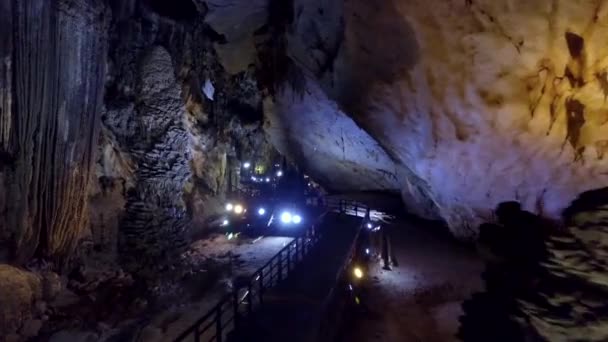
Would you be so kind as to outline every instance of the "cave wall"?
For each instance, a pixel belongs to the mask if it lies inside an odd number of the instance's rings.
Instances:
[[[63,264],[69,259],[94,256],[116,264],[130,248],[134,257],[139,247],[127,248],[129,239],[144,231],[161,234],[143,244],[160,247],[150,253],[165,256],[176,246],[167,237],[188,240],[189,236],[205,228],[209,218],[220,211],[227,188],[227,159],[242,160],[257,157],[270,160],[276,153],[267,140],[262,129],[262,98],[253,70],[226,71],[216,51],[223,39],[204,19],[208,9],[203,2],[184,0],[183,4],[169,8],[161,2],[145,0],[114,1],[56,0],[38,4],[4,0],[0,5],[2,24],[0,34],[0,203],[0,260],[24,265],[34,258]]]
[[[581,192],[606,184],[608,180],[608,163],[605,159],[608,124],[606,108],[607,51],[603,39],[607,33],[608,5],[603,1],[400,1],[369,2],[356,0],[347,2],[295,1],[296,16],[290,36],[289,52],[300,68],[313,76],[329,97],[380,144],[401,171],[399,181],[407,206],[418,212],[434,212],[448,223],[455,234],[462,237],[475,236],[478,224],[491,217],[496,204],[508,200],[517,200],[528,210],[554,219]]]
[[[105,6],[95,1],[62,1],[30,2],[4,1],[2,7],[2,67],[0,87],[2,133],[0,142],[4,179],[5,213],[2,231],[10,241],[11,257],[21,264],[36,255],[53,261],[59,265],[63,264],[74,249],[88,221],[86,192],[94,166],[94,151],[96,147],[103,90],[104,58],[107,50]]]
[[[110,29],[110,44],[105,97],[95,185],[90,191],[92,224],[87,238],[95,248],[112,254],[127,268],[147,277],[168,266],[186,247],[190,236],[196,235],[208,226],[208,219],[223,210],[224,197],[228,190],[228,159],[248,160],[255,155],[264,158],[275,153],[261,130],[261,97],[253,73],[247,70],[231,73],[221,63],[216,51],[219,35],[203,20],[204,6],[194,2],[201,12],[194,20],[183,13],[162,11],[156,3],[134,1],[131,6],[116,2],[112,7],[113,20]]]

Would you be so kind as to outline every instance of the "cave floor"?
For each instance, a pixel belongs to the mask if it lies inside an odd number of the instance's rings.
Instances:
[[[457,331],[462,301],[482,287],[480,275],[483,269],[483,264],[475,252],[460,245],[452,240],[433,233],[418,224],[402,221],[394,224],[392,241],[399,266],[389,271],[383,270],[381,261],[374,262],[369,271],[370,281],[362,294],[368,310],[357,314],[347,324],[339,341],[360,342],[378,341],[389,342],[439,342],[456,341],[454,335]]]
[[[223,265],[228,271],[202,294],[199,299],[184,307],[176,308],[168,312],[164,312],[151,320],[151,324],[144,328],[138,341],[172,341],[198,319],[214,307],[222,296],[229,291],[233,279],[250,276],[286,245],[292,241],[292,237],[272,236],[261,236],[257,238],[240,237],[236,239],[228,240],[224,234],[216,234],[193,242],[188,255],[190,262],[196,264],[212,263]]]

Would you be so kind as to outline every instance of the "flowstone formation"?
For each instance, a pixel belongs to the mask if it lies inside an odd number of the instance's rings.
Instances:
[[[138,94],[138,102],[133,123],[136,127],[134,136],[130,137],[127,151],[132,157],[136,166],[135,178],[137,183],[129,191],[123,221],[121,225],[122,242],[119,250],[126,268],[151,277],[166,270],[163,268],[175,262],[187,246],[186,239],[190,224],[183,199],[185,186],[191,177],[188,135],[184,126],[183,104],[180,95],[180,91],[173,74],[173,65],[170,56],[166,50],[160,47],[154,47],[143,57]]]
[[[21,265],[34,257],[43,258],[55,264],[57,269],[63,269],[75,249],[87,224],[87,192],[94,169],[96,144],[100,125],[108,25],[106,7],[94,1],[35,2],[5,1],[0,6],[2,24],[0,82],[0,150],[3,179],[3,204],[0,230],[10,258]]]

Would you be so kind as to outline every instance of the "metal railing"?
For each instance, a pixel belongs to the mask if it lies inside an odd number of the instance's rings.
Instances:
[[[264,302],[264,294],[266,290],[275,286],[288,277],[295,267],[299,263],[309,254],[312,248],[319,240],[319,234],[314,225],[307,230],[305,235],[295,238],[252,275],[247,283],[240,286],[231,293],[220,299],[219,303],[179,336],[175,341],[193,341],[197,342],[208,341],[225,341],[228,333],[235,329],[239,320],[248,316]]]
[[[321,232],[317,230],[316,225],[312,225],[302,236],[295,238],[252,275],[245,284],[237,284],[236,289],[219,300],[218,304],[177,337],[175,341],[207,342],[214,341],[221,342],[226,340],[229,333],[236,329],[240,320],[249,316],[264,303],[264,295],[267,290],[274,287],[287,278],[297,265],[310,253],[312,248],[319,242]],[[336,211],[347,215],[364,216],[368,209],[357,202],[344,200],[335,201],[331,200],[324,203],[329,211]],[[347,259],[351,259],[352,249]],[[320,222],[324,215],[320,215]]]

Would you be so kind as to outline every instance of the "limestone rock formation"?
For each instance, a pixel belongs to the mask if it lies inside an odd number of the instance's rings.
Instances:
[[[137,91],[139,103],[134,112],[135,135],[131,140],[128,147],[137,167],[135,187],[129,191],[125,211],[125,216],[121,226],[121,256],[127,269],[140,273],[144,272],[153,274],[161,271],[165,265],[175,260],[187,245],[185,239],[189,222],[183,200],[183,195],[186,183],[190,181],[191,173],[189,162],[191,157],[188,148],[188,137],[183,124],[184,110],[179,88],[175,80],[172,61],[168,52],[160,47],[154,47],[145,55],[142,63],[139,87]]]
[[[25,322],[27,322],[32,316],[32,310],[36,301],[40,299],[43,293],[41,281],[35,274],[28,272],[6,265],[0,265],[0,298],[2,298],[2,305],[0,305],[0,338],[5,334],[17,332]]]
[[[538,335],[549,341],[572,341],[584,337],[584,341],[605,341],[608,337],[606,327],[608,323],[607,306],[605,299],[608,294],[608,281],[606,263],[608,255],[604,240],[608,231],[608,188],[583,193],[563,214],[567,227],[566,231],[551,238],[547,244],[549,255],[544,265],[547,280],[540,283],[538,296],[521,302],[523,314],[520,321],[531,325]]]
[[[329,2],[319,1],[295,1],[295,17],[290,29],[288,53],[300,68],[315,78],[329,98],[380,144],[400,170],[398,183],[408,206],[418,212],[434,211],[447,222],[454,233],[462,238],[476,235],[476,228],[501,201],[517,200],[528,210],[554,219],[580,192],[601,186],[608,181],[608,162],[605,156],[608,125],[606,106],[608,61],[603,37],[607,34],[608,4],[603,1],[500,1],[480,0],[458,1],[397,0],[372,2],[362,0]],[[277,101],[299,103],[302,99],[282,97]],[[314,93],[318,85],[309,84],[306,91]],[[415,209],[422,203],[431,207]]]
[[[12,258],[21,264],[36,256],[52,260],[60,267],[65,263],[74,249],[87,223],[87,190],[94,167],[94,154],[98,137],[107,44],[107,15],[105,6],[96,1],[80,0],[64,0],[38,3],[14,1],[3,1],[1,17],[3,22],[2,35],[2,65],[0,75],[0,94],[1,150],[3,164],[12,164],[5,174],[6,215],[3,228],[9,231],[12,248]]]

